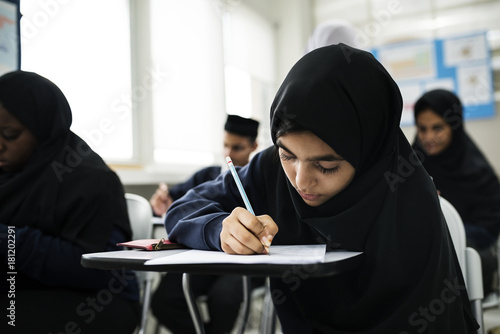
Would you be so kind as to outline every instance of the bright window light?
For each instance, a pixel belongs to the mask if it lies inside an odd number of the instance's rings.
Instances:
[[[154,66],[169,74],[164,82],[152,91],[154,128],[154,150],[155,162],[167,162],[171,164],[188,164],[194,162],[201,167],[214,162],[218,152],[222,152],[222,142],[223,124],[225,116],[222,38],[221,18],[213,1],[199,0],[152,0],[151,5],[151,33],[152,59]],[[186,153],[194,157],[195,160],[186,158]],[[205,152],[200,156],[200,152]]]
[[[131,80],[129,0],[50,1],[21,0],[21,10],[23,17],[21,21],[21,69],[36,72],[54,82],[63,92],[68,100],[73,112],[73,121],[72,130],[85,140],[97,152],[106,160],[117,161],[133,159]]]

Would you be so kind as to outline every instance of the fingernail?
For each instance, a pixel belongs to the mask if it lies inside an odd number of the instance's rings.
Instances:
[[[271,246],[271,242],[273,238],[272,236],[264,236],[266,237],[262,237],[262,241],[264,244],[264,245],[268,247]]]
[[[269,247],[271,245],[271,241],[267,238],[269,238],[268,236],[264,236],[263,238],[262,236],[262,241],[264,245],[265,246]]]

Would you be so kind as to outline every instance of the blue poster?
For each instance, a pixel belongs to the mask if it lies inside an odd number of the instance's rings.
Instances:
[[[17,15],[18,11],[16,5],[5,1],[0,1],[0,75],[18,69],[18,49],[19,37],[17,33]]]
[[[493,117],[495,112],[494,92],[492,74],[491,52],[485,32],[477,32],[466,35],[443,39],[427,40],[418,40],[410,42],[385,45],[371,51],[376,58],[382,63],[397,82],[403,96],[404,105],[401,125],[413,125],[413,105],[422,94],[431,89],[441,88],[450,90],[456,93],[462,101],[464,108],[464,115],[466,119]]]

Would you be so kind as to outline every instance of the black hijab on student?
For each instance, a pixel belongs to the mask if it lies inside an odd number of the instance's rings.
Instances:
[[[497,176],[482,153],[464,130],[463,119],[463,109],[461,101],[454,93],[440,88],[426,93],[415,103],[414,110],[415,120],[421,112],[430,109],[452,127],[452,140],[450,144],[442,153],[432,156],[426,154],[417,137],[413,145],[414,150],[418,153],[424,167],[433,179],[437,189],[459,212],[467,228],[471,229],[470,225],[484,228],[480,230],[469,231],[469,236],[474,239],[475,246],[482,248],[488,247],[494,244],[500,232],[500,185]],[[489,233],[485,234],[483,229]]]
[[[110,220],[127,236],[132,237],[126,210],[126,206],[120,182],[116,174],[112,173],[101,158],[81,139],[70,130],[72,116],[69,104],[60,89],[50,81],[36,73],[16,71],[3,75],[0,79],[0,102],[7,111],[31,131],[38,141],[38,146],[31,158],[20,172],[5,172],[0,170],[0,222],[18,227],[31,226],[51,235],[59,236],[76,244],[87,252],[103,251],[113,227]],[[94,218],[104,209],[110,212],[108,223]],[[99,204],[103,198],[114,207],[104,208]],[[101,195],[95,197],[97,186]],[[113,185],[108,183],[113,179]],[[88,182],[81,182],[87,178]]]
[[[332,247],[364,252],[364,261],[360,268],[350,272],[326,278],[307,278],[307,268],[303,268],[302,280],[297,282],[291,278],[271,279],[275,305],[286,332],[308,333],[312,332],[333,333],[408,333],[416,331],[430,333],[471,333],[477,325],[472,315],[463,279],[432,181],[417,160],[399,125],[402,108],[402,98],[397,85],[383,67],[371,54],[340,44],[317,49],[305,55],[290,71],[277,93],[271,109],[271,131],[275,143],[277,128],[281,120],[288,119],[311,131],[330,146],[356,169],[355,177],[348,187],[319,207],[311,207],[305,204],[288,180],[278,162],[274,162],[276,168],[265,168],[263,184],[266,190],[265,199],[271,212],[267,212],[277,223],[280,229],[272,244],[325,243]],[[266,166],[273,160],[270,153],[266,159]],[[309,324],[300,329],[301,324]]]

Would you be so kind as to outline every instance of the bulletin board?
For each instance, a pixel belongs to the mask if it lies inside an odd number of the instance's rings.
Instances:
[[[420,96],[427,91],[438,88],[448,89],[456,93],[462,101],[464,108],[464,117],[468,119],[492,117],[495,113],[493,82],[492,77],[493,73],[490,46],[485,32],[476,32],[470,34],[443,39],[427,40],[418,40],[409,42],[385,45],[371,50],[375,57],[381,62],[398,84],[402,94],[404,104],[401,125],[413,125],[413,105]]]
[[[20,23],[19,0],[0,0],[0,75],[20,68]]]

